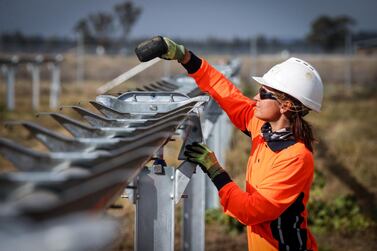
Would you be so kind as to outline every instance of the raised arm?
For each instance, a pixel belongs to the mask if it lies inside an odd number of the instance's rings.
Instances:
[[[218,103],[227,114],[235,126],[249,135],[253,126],[250,123],[254,113],[254,109],[256,102],[246,97],[222,74],[209,64],[206,60],[198,58],[196,55],[189,51],[182,45],[180,45],[168,38],[159,36],[151,39],[140,44],[135,50],[136,53],[140,61],[147,61],[157,56],[169,60],[176,60],[181,63],[187,70],[190,76],[193,77],[201,90],[210,94]]]
[[[242,131],[251,130],[248,129],[248,125],[252,118],[254,113],[254,109],[256,102],[243,95],[240,90],[233,85],[225,76],[209,64],[206,60],[198,58],[195,54],[186,51],[186,55],[190,54],[184,58],[189,58],[188,62],[183,61],[182,64],[187,70],[190,76],[194,78],[199,88],[213,97],[216,101],[227,114],[234,125]]]

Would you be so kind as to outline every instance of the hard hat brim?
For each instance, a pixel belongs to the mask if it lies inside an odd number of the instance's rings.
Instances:
[[[268,83],[264,78],[260,77],[252,76],[253,79],[260,84],[271,88],[281,92],[286,93],[278,87],[277,87],[273,84]],[[305,106],[311,110],[313,110],[317,112],[320,112],[320,105],[317,109],[317,107],[311,107],[304,102],[298,98],[295,99],[297,99]],[[291,95],[290,93],[289,95]]]
[[[252,76],[253,79],[257,82],[262,85],[264,85],[271,88],[276,89],[276,87],[270,84],[264,79],[261,77]]]

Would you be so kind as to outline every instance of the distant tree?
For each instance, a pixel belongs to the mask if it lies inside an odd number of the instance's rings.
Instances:
[[[307,39],[310,43],[318,45],[323,49],[328,52],[332,51],[337,48],[344,46],[346,36],[351,34],[351,26],[355,24],[355,20],[350,17],[346,16],[340,16],[332,18],[328,16],[321,16],[312,22],[311,27],[311,32],[307,35]]]
[[[81,18],[74,27],[74,31],[79,34],[81,35],[84,40],[84,42],[87,42],[91,40],[93,36],[91,30],[90,31],[90,26],[89,22],[87,18]]]
[[[356,32],[358,33],[353,34],[353,40],[357,41],[364,40],[374,39],[377,38],[377,31],[365,31],[361,30],[361,31]]]
[[[8,33],[4,33],[1,35],[1,39],[4,44],[10,44],[25,45],[27,42],[27,38],[23,33],[19,31],[15,31],[15,32]]]
[[[260,34],[258,35],[257,35],[255,39],[256,39],[256,43],[258,47],[258,49],[262,51],[267,49],[266,48],[268,47],[268,42],[269,42],[267,38],[264,35]]]
[[[100,44],[104,46],[108,45],[110,38],[111,34],[113,31],[113,16],[109,14],[101,12],[97,12],[99,13],[89,15],[89,22],[90,26],[89,28],[93,30],[94,35],[98,42]]]
[[[85,43],[92,43],[94,42],[106,47],[108,44],[113,31],[113,15],[101,12],[97,12],[99,13],[91,14],[85,18],[80,19],[76,24],[73,29],[76,32],[81,35]]]
[[[119,23],[122,28],[122,39],[124,43],[125,45],[129,39],[129,35],[132,29],[132,28],[138,19],[142,12],[142,8],[140,7],[135,6],[132,1],[127,1],[119,4],[114,7],[115,13],[119,22]]]

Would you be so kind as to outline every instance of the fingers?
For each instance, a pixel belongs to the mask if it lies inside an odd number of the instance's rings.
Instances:
[[[184,154],[186,157],[190,157],[195,158],[201,157],[203,155],[200,153],[198,153],[190,151],[185,151]]]
[[[211,150],[204,144],[196,142],[192,143],[191,145],[187,145],[186,148],[186,149],[202,153],[207,152],[211,152]]]
[[[191,145],[197,146],[195,147],[199,147],[205,151],[210,152],[212,151],[210,150],[212,149],[208,148],[208,146],[202,143],[195,142]]]
[[[200,154],[204,153],[203,149],[197,146],[193,145],[187,145],[186,147],[186,151],[194,152],[198,153],[202,153]]]

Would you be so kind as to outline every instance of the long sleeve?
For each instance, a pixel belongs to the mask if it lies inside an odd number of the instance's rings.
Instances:
[[[219,191],[220,201],[224,209],[243,223],[247,225],[252,225],[275,219],[285,211],[297,198],[307,185],[311,184],[313,170],[312,169],[313,164],[312,159],[309,155],[300,155],[281,160],[272,167],[268,175],[254,187],[248,184],[249,188],[247,193],[243,191],[233,182],[229,182]]]
[[[194,58],[190,64],[185,66],[189,73],[192,72],[190,76],[194,78],[197,84],[201,90],[210,94],[227,114],[234,125],[241,130],[244,131],[248,130],[248,125],[254,113],[254,109],[256,102],[243,95],[226,77],[213,67],[204,59],[199,59],[193,54],[192,54]],[[199,69],[195,69],[195,67],[199,67]]]

